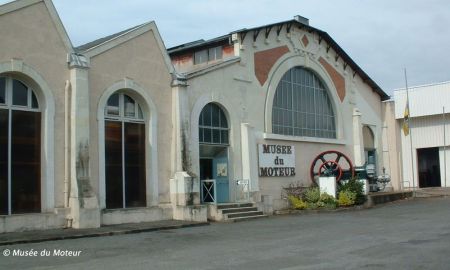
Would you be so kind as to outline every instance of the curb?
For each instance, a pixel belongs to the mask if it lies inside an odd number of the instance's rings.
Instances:
[[[99,232],[86,233],[82,234],[64,235],[57,236],[53,237],[37,238],[33,239],[25,239],[5,241],[0,242],[0,246],[5,246],[10,245],[32,243],[36,243],[52,241],[65,240],[71,239],[88,238],[99,237],[119,235],[132,234],[147,232],[159,231],[186,228],[193,227],[197,227],[210,225],[210,222],[204,222],[202,223],[184,224],[176,225],[172,225],[161,227],[143,228],[123,230]]]

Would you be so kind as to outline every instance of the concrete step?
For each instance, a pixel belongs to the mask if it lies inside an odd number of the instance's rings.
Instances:
[[[249,217],[254,216],[263,215],[263,212],[261,211],[249,211],[247,212],[243,212],[228,214],[226,215],[228,219],[244,217]]]
[[[242,207],[238,208],[229,208],[221,210],[222,212],[222,214],[227,214],[243,212],[257,211],[258,210],[257,207]]]
[[[228,203],[224,204],[219,204],[217,205],[217,209],[227,209],[234,208],[247,207],[251,207],[255,206],[251,203]]]
[[[266,218],[269,216],[265,215],[257,215],[255,216],[242,217],[232,218],[225,221],[230,222],[239,222],[251,220],[262,218]]]

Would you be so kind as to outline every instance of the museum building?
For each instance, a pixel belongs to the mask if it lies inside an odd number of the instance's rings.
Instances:
[[[383,167],[389,171],[388,156],[398,154],[386,147],[387,122],[385,109],[388,96],[344,51],[327,33],[309,25],[309,20],[298,15],[291,20],[248,29],[243,29],[209,40],[200,40],[166,49],[154,22],[149,22],[78,47],[73,46],[50,0],[18,0],[0,6],[0,175],[0,232],[66,227],[85,228],[114,224],[174,219],[202,221],[224,219],[220,206],[232,203],[250,205],[254,213],[268,214],[287,207],[282,189],[292,184],[310,185],[327,157],[324,153],[332,149],[338,155],[331,158],[336,164],[344,161],[349,166],[360,166],[371,162],[379,173]]]

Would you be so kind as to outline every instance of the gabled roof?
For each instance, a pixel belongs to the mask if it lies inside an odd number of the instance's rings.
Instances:
[[[123,31],[98,39],[75,48],[76,52],[80,53],[89,57],[94,57],[104,52],[131,40],[149,31],[153,32],[156,42],[159,48],[164,59],[164,61],[170,73],[174,74],[174,68],[169,57],[165,46],[160,35],[154,20],[146,23],[135,26]]]
[[[38,3],[43,2],[45,5],[53,22],[55,25],[56,29],[60,36],[68,52],[73,52],[73,46],[65,28],[64,27],[58,14],[51,0],[17,0],[1,5],[0,6],[0,16],[17,10],[31,6]]]
[[[363,71],[353,60],[333,39],[328,33],[319,29],[310,26],[307,19],[300,16],[296,16],[296,19],[270,24],[252,28],[245,28],[231,32],[230,34],[226,35],[206,41],[202,40],[196,42],[188,43],[167,49],[169,54],[173,54],[190,51],[204,47],[220,40],[223,41],[228,38],[230,41],[233,34],[239,34],[243,40],[247,36],[247,33],[252,32],[258,32],[262,30],[268,30],[268,31],[280,29],[284,26],[290,28],[294,25],[309,32],[315,32],[320,36],[319,44],[322,40],[326,41],[329,46],[351,67],[353,71],[361,77],[363,81],[369,85],[373,90],[379,94],[382,100],[387,100],[391,97],[385,93],[377,83],[370,78],[368,74]]]
[[[78,52],[82,52],[87,51],[102,44],[112,40],[116,38],[139,28],[145,25],[146,24],[140,24],[142,25],[135,26],[120,32],[104,37],[98,39],[74,48]]]

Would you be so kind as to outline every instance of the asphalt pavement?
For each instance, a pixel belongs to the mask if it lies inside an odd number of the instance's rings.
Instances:
[[[450,197],[440,198],[415,199],[387,204],[380,207],[356,211],[318,213],[276,216],[264,219],[238,223],[213,223],[209,226],[183,228],[179,229],[100,237],[21,244],[0,247],[0,269],[189,269],[290,269],[450,269]]]

